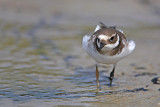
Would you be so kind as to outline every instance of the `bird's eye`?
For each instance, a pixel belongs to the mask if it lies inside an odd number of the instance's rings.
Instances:
[[[112,36],[109,40],[109,41],[113,41],[115,37],[116,36]]]

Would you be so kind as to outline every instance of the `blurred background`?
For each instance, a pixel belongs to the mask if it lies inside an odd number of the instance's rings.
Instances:
[[[70,106],[115,106],[113,107],[122,106],[156,106],[160,103],[158,94],[160,93],[160,89],[158,85],[153,85],[151,79],[156,76],[159,76],[160,66],[159,56],[160,48],[160,0],[0,0],[0,105],[4,107],[37,107]],[[123,30],[127,38],[135,40],[137,46],[133,54],[119,63],[117,69],[113,87],[108,87],[109,82],[108,77],[110,71],[110,67],[101,66],[100,81],[102,89],[99,93],[96,90],[95,63],[85,52],[82,48],[81,43],[83,35],[92,33],[95,27],[101,21],[109,26],[117,26],[118,28]]]

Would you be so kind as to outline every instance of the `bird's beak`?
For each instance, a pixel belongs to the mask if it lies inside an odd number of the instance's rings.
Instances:
[[[106,45],[104,43],[100,43],[100,49],[101,49]]]

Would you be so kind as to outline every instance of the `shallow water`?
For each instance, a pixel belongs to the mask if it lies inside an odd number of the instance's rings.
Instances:
[[[70,22],[72,19],[70,15],[66,15],[63,11],[68,11],[72,13],[72,9],[65,10],[65,6],[61,14],[54,13],[54,20],[48,19],[50,16],[43,18],[39,18],[36,22],[31,18],[31,23],[22,22],[27,19],[23,19],[19,21],[15,21],[20,18],[18,17],[12,20],[8,19],[0,19],[1,24],[0,27],[0,106],[5,107],[34,107],[73,106],[111,106],[115,107],[120,106],[126,107],[131,106],[141,106],[143,107],[158,106],[160,102],[160,89],[159,85],[156,85],[151,82],[152,78],[160,76],[159,74],[160,68],[159,54],[160,50],[159,44],[160,38],[159,34],[160,32],[160,26],[151,18],[145,19],[153,21],[151,25],[139,23],[134,26],[128,22],[130,19],[124,21],[120,19],[116,20],[120,26],[125,26],[124,31],[128,38],[135,40],[137,46],[133,54],[120,62],[117,66],[112,88],[110,87],[108,77],[112,66],[100,65],[100,90],[97,90],[96,86],[95,63],[85,52],[82,48],[81,43],[83,35],[87,32],[92,33],[94,25],[95,18],[86,23],[88,21],[83,21],[84,18],[92,18],[93,13],[100,14],[98,11],[92,12],[88,15],[74,18],[73,22]],[[108,18],[113,22],[114,13],[113,16]],[[136,21],[132,19],[132,23],[137,23],[138,17]],[[82,21],[76,23],[75,18]],[[10,8],[17,6],[17,4],[13,4]],[[67,23],[65,18],[70,19]],[[7,6],[7,2],[2,3]],[[14,12],[18,15],[19,11]],[[108,3],[112,5],[112,1]],[[8,10],[4,8],[6,13]],[[123,22],[127,23],[122,24]]]
[[[62,105],[75,106],[75,105],[86,106],[100,105],[103,106],[107,104],[111,106],[122,105],[136,105],[137,100],[133,100],[133,98],[136,99],[142,93],[148,93],[149,95],[143,97],[150,97],[149,91],[152,90],[147,87],[148,83],[146,81],[145,85],[137,84],[136,79],[137,78],[143,75],[132,72],[128,74],[124,71],[123,67],[118,67],[125,72],[118,73],[118,76],[114,80],[113,87],[110,87],[108,77],[111,67],[101,66],[100,79],[101,90],[97,90],[96,86],[95,69],[94,62],[88,56],[81,47],[81,43],[82,35],[74,36],[61,36],[45,37],[41,38],[41,37],[34,34],[26,36],[30,31],[29,27],[25,32],[19,30],[18,33],[24,33],[20,37],[12,31],[5,34],[5,36],[1,34],[1,38],[0,55],[1,58],[0,63],[0,104],[4,106],[42,106],[46,105],[51,106],[58,106]],[[136,64],[132,64],[135,60],[129,62],[129,67],[126,68],[132,71],[135,66],[135,72],[139,70],[145,71],[148,67],[140,67]],[[128,103],[129,98],[130,99],[136,102]],[[146,73],[146,75],[154,76],[158,74],[151,75]],[[127,100],[127,102],[120,102],[124,100]],[[126,83],[127,78],[129,82]],[[131,75],[128,78],[127,75]],[[134,80],[136,82],[130,82]],[[49,27],[44,27],[44,29]]]

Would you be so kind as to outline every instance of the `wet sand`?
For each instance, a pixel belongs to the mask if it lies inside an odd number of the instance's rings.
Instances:
[[[160,46],[160,28],[159,1],[143,0],[130,1],[124,0],[119,1],[113,0],[103,1],[85,1],[81,0],[75,1],[71,0],[65,1],[40,1],[36,0],[32,1],[10,1],[12,0],[4,1],[0,0],[0,44],[0,106],[5,107],[52,107],[56,106],[60,107],[67,106],[95,106],[126,107],[131,106],[152,107],[156,107],[160,106],[160,84],[153,84],[152,79],[156,77],[160,77],[160,62],[159,58]],[[83,35],[87,33],[91,33],[100,20],[109,25],[116,25],[123,30],[128,39],[133,39],[136,43],[136,49],[132,54],[118,63],[115,74],[115,78],[113,82],[113,87],[109,87],[109,82],[108,77],[112,66],[100,66],[100,80],[101,90],[97,91],[95,73],[95,61],[88,56],[82,48],[81,43]]]

